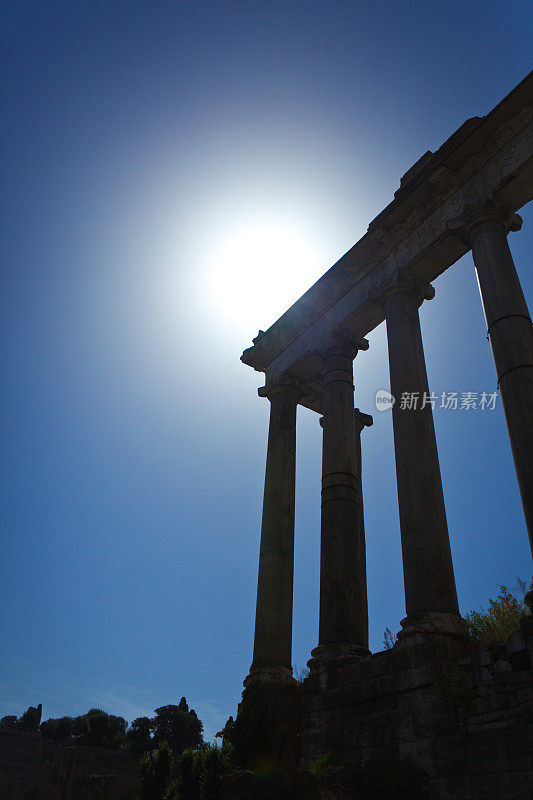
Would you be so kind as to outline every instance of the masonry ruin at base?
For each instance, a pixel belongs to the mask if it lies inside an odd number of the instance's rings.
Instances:
[[[371,656],[369,648],[360,438],[373,419],[354,407],[354,358],[369,347],[365,336],[385,319],[388,340],[391,395],[398,399],[406,393],[430,397],[418,309],[435,294],[431,282],[471,249],[529,536],[533,546],[533,327],[508,243],[509,232],[520,230],[522,221],[516,212],[533,198],[533,79],[531,74],[485,117],[470,118],[434,153],[428,151],[404,176],[392,202],[371,223],[366,234],[266,332],[261,332],[242,356],[242,362],[265,374],[265,385],[258,394],[271,402],[262,522],[253,661],[244,686],[278,688],[293,683],[291,660],[295,492],[296,413],[298,404],[318,412],[323,430],[319,638],[309,660],[310,674],[299,693],[299,769],[334,752],[347,771],[369,767],[421,771],[436,797],[524,799],[533,780],[530,750],[533,709],[533,617],[524,618],[522,626],[502,647],[473,652],[458,605],[431,404],[408,409],[396,402],[392,410],[406,610],[395,648]]]

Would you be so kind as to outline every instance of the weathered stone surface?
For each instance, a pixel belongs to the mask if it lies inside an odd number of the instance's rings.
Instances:
[[[106,800],[121,800],[136,789],[138,774],[138,759],[131,754],[119,751],[88,747],[74,747],[56,744],[42,739],[40,735],[13,730],[0,730],[0,799],[5,800],[89,800],[102,797]]]
[[[297,773],[300,756],[300,735],[301,687],[295,683],[291,684],[260,683],[254,681],[244,690],[235,721],[224,729],[224,744],[230,744],[232,748],[232,756],[234,765],[242,770],[253,770],[260,780],[269,783],[278,779],[285,779]],[[248,786],[247,773],[236,779],[239,785]]]
[[[429,639],[407,648],[395,647],[355,662],[331,664],[326,689],[319,674],[311,674],[292,695],[289,705],[278,704],[275,715],[278,743],[283,736],[282,728],[300,726],[292,745],[300,741],[299,758],[268,774],[261,768],[227,777],[224,784],[223,800],[333,800],[408,800],[529,800],[533,777],[533,753],[530,746],[533,733],[533,665],[526,645],[515,632],[505,644],[478,649],[463,640],[460,655],[446,637]],[[505,655],[511,650],[522,657],[515,664]]]
[[[354,417],[353,360],[359,349],[369,349],[366,341],[354,341],[342,331],[336,331],[334,336],[322,342],[321,347],[324,369],[324,396],[321,525],[320,591],[319,645],[312,653],[311,670],[324,660],[348,658],[356,654],[368,654],[368,621],[365,544],[362,505],[360,451]]]
[[[295,468],[296,442],[296,412],[298,397],[298,389],[295,381],[281,378],[266,387],[263,393],[269,398],[271,406],[264,493],[256,612],[253,662],[247,682],[251,680],[285,682],[292,677],[292,622],[294,543]]]
[[[533,325],[508,244],[507,237],[508,230],[519,230],[522,224],[518,215],[510,215],[498,204],[489,202],[485,207],[476,212],[467,224],[467,234],[472,250],[487,326],[487,334],[491,344],[499,388],[502,400],[531,546],[533,553]]]
[[[390,285],[383,296],[386,313],[391,391],[397,401],[392,409],[407,618],[402,621],[402,636],[416,633],[423,634],[441,628],[456,628],[457,634],[461,633],[458,605],[431,404],[422,401],[430,396],[424,356],[418,309],[424,295],[424,287],[412,281],[401,280]],[[405,395],[417,397],[418,402],[414,408],[402,407],[401,400]],[[449,615],[458,620],[448,620]]]
[[[267,375],[267,385],[281,375],[299,382],[299,403],[323,414],[324,427],[319,647],[312,651],[310,674],[301,691],[301,754],[299,775],[286,777],[272,796],[332,798],[398,797],[410,785],[410,797],[444,800],[526,800],[527,779],[533,781],[527,743],[532,731],[533,616],[526,619],[506,644],[472,653],[458,606],[431,407],[418,314],[423,297],[431,299],[426,286],[471,248],[479,282],[527,523],[533,538],[533,328],[506,239],[508,231],[520,229],[516,211],[533,198],[533,72],[485,117],[468,119],[436,153],[426,152],[404,176],[391,204],[370,224],[367,234],[267,331],[260,334],[243,354],[242,361]],[[387,318],[395,447],[407,615],[393,651],[369,656],[366,641],[366,592],[360,458],[354,437],[352,345]],[[253,796],[255,776],[236,776],[235,797]],[[288,581],[280,587],[277,572],[269,588],[260,574],[260,593],[286,597]],[[279,537],[288,526],[281,516],[271,530]],[[420,405],[404,407],[401,396],[416,397]],[[280,641],[287,641],[287,625],[280,623]],[[525,598],[533,614],[533,588]],[[278,469],[285,476],[291,456]],[[385,774],[400,783],[385,785]]]
[[[526,787],[533,785],[533,756],[529,749],[533,728],[533,682],[532,663],[525,645],[519,650],[520,638],[515,633],[510,639],[514,653],[524,656],[514,664],[500,655],[509,649],[510,642],[498,647],[470,652],[465,642],[461,657],[455,656],[444,641],[426,641],[403,652],[397,647],[346,667],[338,667],[336,678],[325,692],[312,676],[305,681],[302,696],[302,767],[310,767],[330,758],[357,771],[377,763],[390,774],[424,776],[426,796],[436,800],[502,800],[527,800]],[[381,797],[377,783],[375,793],[361,796]]]
[[[384,309],[375,299],[382,285],[393,276],[411,273],[424,283],[430,283],[468,251],[469,245],[462,239],[453,223],[468,208],[482,204],[489,198],[503,203],[510,212],[516,212],[533,198],[533,112],[531,106],[533,77],[531,73],[486,116],[469,120],[446,141],[396,195],[394,200],[371,222],[367,233],[334,265],[270,328],[254,341],[254,346],[244,351],[241,360],[255,369],[274,376],[286,371],[312,385],[321,372],[321,360],[317,352],[317,341],[341,325],[360,337],[365,336],[384,320]],[[312,391],[308,405],[317,412],[322,412],[320,395]]]

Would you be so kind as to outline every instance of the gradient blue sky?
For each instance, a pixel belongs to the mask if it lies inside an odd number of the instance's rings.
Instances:
[[[234,711],[251,659],[262,493],[269,408],[255,393],[262,377],[238,361],[243,348],[364,233],[369,222],[390,201],[402,175],[428,149],[436,149],[467,117],[485,114],[529,72],[533,11],[527,2],[135,2],[17,2],[2,2],[2,263],[2,625],[0,633],[0,717],[42,702],[44,717],[83,713],[95,705],[131,719],[186,695],[212,737]],[[480,607],[504,583],[531,576],[530,552],[500,403],[493,412],[434,412],[461,609]],[[374,413],[375,389],[389,387],[384,325],[356,361],[357,406],[375,416],[375,426],[364,433],[364,479],[372,649],[381,649],[384,627],[398,630],[404,604],[390,413]],[[471,257],[465,256],[436,282],[437,298],[420,310],[432,391],[495,391],[495,379]],[[298,425],[294,664],[303,666],[317,641],[321,435],[316,415],[300,409]],[[533,211],[524,208],[524,229],[510,238],[526,297],[532,298]]]

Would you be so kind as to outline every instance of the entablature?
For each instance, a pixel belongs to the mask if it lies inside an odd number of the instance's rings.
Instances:
[[[340,325],[361,339],[384,320],[384,310],[379,300],[382,287],[401,277],[409,276],[424,283],[431,283],[470,249],[453,223],[470,210],[496,202],[513,214],[533,198],[533,72],[485,117],[468,119],[435,153],[428,151],[403,177],[394,199],[370,224],[366,234],[265,332],[261,331],[250,348],[244,351],[241,361],[272,378],[283,373],[291,374],[310,388],[300,403],[321,413],[321,359],[317,351],[318,342]]]

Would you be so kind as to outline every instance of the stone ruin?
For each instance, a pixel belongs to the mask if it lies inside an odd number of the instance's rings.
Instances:
[[[261,536],[253,660],[240,707],[263,694],[279,700],[270,704],[271,726],[293,744],[277,755],[282,778],[269,787],[250,772],[227,780],[225,797],[354,798],[400,797],[475,800],[528,800],[533,786],[533,617],[529,616],[507,642],[492,648],[474,649],[459,611],[418,309],[436,294],[430,283],[468,251],[472,253],[529,536],[533,547],[533,326],[508,243],[508,234],[522,227],[517,211],[533,198],[533,77],[531,73],[486,116],[468,119],[435,153],[428,152],[404,175],[391,203],[370,223],[367,233],[265,332],[261,331],[240,360],[266,375],[265,385],[258,394],[271,402]],[[385,319],[387,331],[391,392],[395,399],[414,395],[425,400],[414,408],[395,402],[392,411],[406,610],[397,643],[391,650],[373,654],[369,651],[360,436],[373,419],[354,407],[354,358],[369,347],[365,336]],[[301,687],[294,685],[291,663],[295,496],[296,412],[299,404],[320,414],[323,433],[319,638],[309,660],[310,674]],[[292,751],[289,769],[284,756]]]

